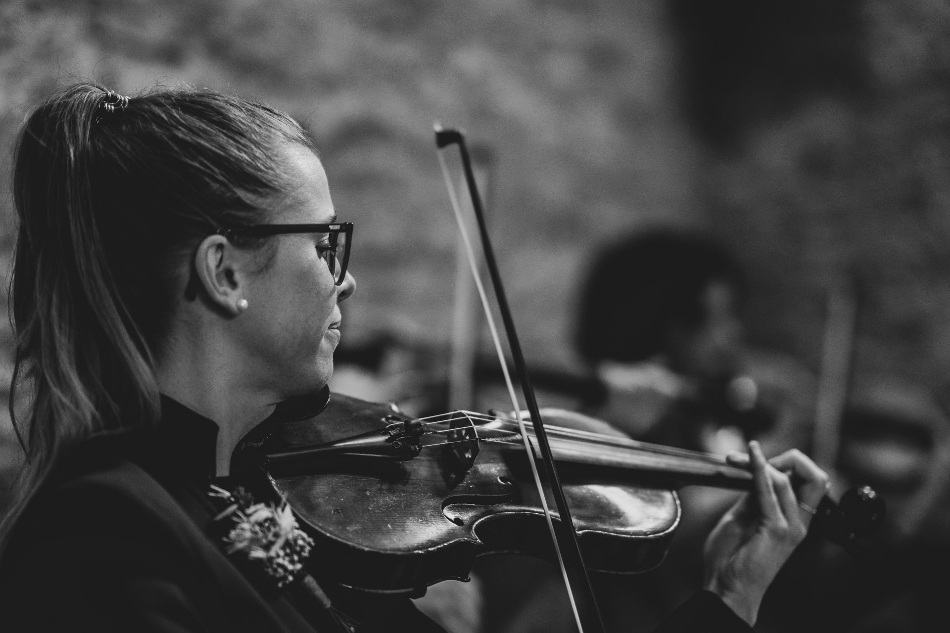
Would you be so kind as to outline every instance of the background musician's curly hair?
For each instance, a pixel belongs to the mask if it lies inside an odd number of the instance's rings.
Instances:
[[[670,325],[696,327],[706,318],[701,297],[704,290],[713,281],[725,281],[737,291],[743,290],[744,282],[739,265],[730,254],[708,238],[685,230],[669,228],[655,228],[639,232],[609,246],[597,257],[582,288],[583,292],[576,328],[576,346],[583,358],[592,363],[603,360],[630,362],[645,360],[665,350]]]

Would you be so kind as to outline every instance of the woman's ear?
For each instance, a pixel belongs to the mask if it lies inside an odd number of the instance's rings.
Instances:
[[[249,305],[245,295],[247,287],[248,254],[237,248],[222,235],[216,234],[207,237],[200,243],[196,251],[194,264],[197,278],[211,303],[229,315],[236,316],[243,312]]]

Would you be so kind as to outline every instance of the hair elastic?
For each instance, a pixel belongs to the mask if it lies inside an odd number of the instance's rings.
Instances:
[[[105,116],[110,116],[115,113],[117,107],[123,112],[129,104],[130,97],[119,94],[111,90],[107,90],[105,96],[98,106],[99,110],[104,111],[106,115],[98,114],[96,118],[97,123],[101,122]]]

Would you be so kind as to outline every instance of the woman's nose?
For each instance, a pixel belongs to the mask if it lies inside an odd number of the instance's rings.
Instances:
[[[345,275],[344,281],[338,286],[338,302],[343,301],[355,292],[356,284],[355,277],[348,271]]]

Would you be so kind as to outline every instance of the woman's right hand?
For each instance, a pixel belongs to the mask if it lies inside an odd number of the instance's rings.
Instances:
[[[715,593],[747,623],[754,624],[765,591],[793,551],[804,538],[814,512],[828,488],[829,478],[814,462],[798,450],[790,450],[767,462],[758,443],[753,441],[749,443],[749,455],[732,455],[728,460],[735,465],[751,465],[754,484],[753,491],[744,496],[723,517],[707,539],[704,554],[706,569],[705,588]],[[798,485],[798,496],[792,486],[792,475]]]

